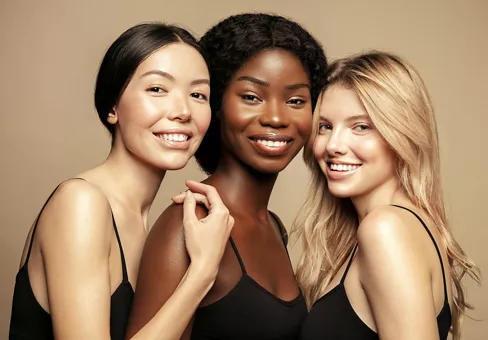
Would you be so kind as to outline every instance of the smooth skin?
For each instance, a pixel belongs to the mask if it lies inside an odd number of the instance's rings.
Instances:
[[[328,181],[329,190],[334,196],[351,198],[360,220],[357,235],[358,249],[344,283],[349,301],[358,317],[383,340],[415,340],[419,339],[434,340],[439,338],[436,318],[444,304],[444,291],[441,265],[433,243],[421,224],[411,213],[392,205],[404,206],[416,212],[426,223],[441,251],[447,282],[451,282],[446,254],[439,233],[427,216],[416,209],[399,187],[398,179],[395,172],[395,158],[370,119],[365,109],[354,92],[339,85],[333,85],[324,92],[320,108],[319,133],[314,143],[314,154]],[[329,163],[360,165],[352,174],[339,179],[330,171]],[[345,263],[325,291],[330,291],[341,281],[347,262]],[[452,291],[448,283],[448,299],[452,306]]]
[[[65,340],[110,339],[110,297],[122,281],[121,258],[112,220],[113,213],[124,251],[131,286],[135,288],[141,253],[148,232],[147,223],[148,212],[167,169],[182,168],[193,155],[202,139],[210,121],[209,92],[209,74],[204,60],[195,49],[182,43],[174,43],[157,50],[140,64],[109,118],[109,122],[115,125],[115,141],[109,156],[102,164],[79,175],[61,184],[45,208],[39,220],[28,265],[29,278],[37,302],[51,315],[55,338]],[[174,339],[179,337],[198,302],[212,286],[234,220],[213,188],[199,183],[186,182],[189,189],[207,198],[210,215],[200,220],[195,215],[196,200],[190,192],[184,199],[182,228],[184,239],[181,245],[193,260],[182,275],[175,291],[149,322],[130,339]],[[185,130],[192,136],[185,148],[175,148],[158,137],[161,131]],[[24,262],[32,234],[32,229],[26,242],[21,264]]]
[[[279,299],[289,301],[298,297],[299,291],[278,225],[279,221],[275,220],[268,211],[268,202],[279,172],[283,170],[301,149],[310,136],[312,112],[309,78],[297,57],[285,50],[264,50],[245,63],[235,74],[224,92],[221,115],[222,141],[222,154],[217,170],[204,182],[216,188],[235,220],[232,236],[242,258],[249,276],[265,289]],[[141,262],[138,285],[128,330],[129,335],[134,334],[149,321],[152,316],[169,298],[190,265],[190,259],[182,244],[182,210],[180,205],[172,205],[165,210],[155,224],[147,243]],[[226,296],[236,285],[242,276],[240,266],[232,249],[228,243],[214,285],[202,301],[201,306],[209,305]],[[253,138],[264,134],[285,135],[292,139],[286,151],[278,155],[270,155],[255,145]],[[192,319],[181,339],[191,339]],[[204,217],[207,213],[204,206],[197,206],[197,216]],[[182,197],[177,195],[173,201],[181,204]]]

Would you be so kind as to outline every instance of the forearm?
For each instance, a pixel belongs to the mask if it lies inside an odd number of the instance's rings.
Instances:
[[[133,340],[150,340],[154,339],[163,340],[179,340],[199,305],[202,300],[211,288],[215,280],[215,274],[210,274],[195,266],[190,265],[180,283],[172,295],[164,304],[155,315],[136,335],[131,338]]]

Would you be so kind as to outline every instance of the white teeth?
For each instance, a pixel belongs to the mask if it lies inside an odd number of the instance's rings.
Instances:
[[[331,163],[330,166],[331,169],[337,171],[350,171],[355,170],[361,166],[359,165],[341,164],[337,164]]]
[[[188,135],[182,134],[161,134],[163,135],[159,135],[159,137],[164,139],[165,140],[181,142],[185,141],[188,139]]]
[[[256,142],[265,146],[270,147],[281,147],[286,145],[288,143],[285,141],[275,141],[261,140],[257,140]]]

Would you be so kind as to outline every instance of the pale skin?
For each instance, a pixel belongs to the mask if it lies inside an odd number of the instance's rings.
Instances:
[[[99,166],[75,176],[82,179],[72,179],[62,183],[47,205],[39,220],[28,265],[29,276],[34,294],[41,307],[51,315],[55,339],[65,340],[88,339],[110,339],[110,298],[122,281],[121,258],[112,220],[112,211],[123,246],[130,285],[135,289],[140,258],[148,231],[147,222],[148,212],[167,169],[176,169],[184,166],[196,150],[206,130],[210,116],[208,101],[209,89],[209,75],[203,59],[196,50],[184,44],[174,43],[157,50],[140,64],[108,120],[115,125],[115,142],[107,159]],[[184,198],[184,244],[192,261],[175,291],[148,324],[130,339],[179,339],[195,309],[213,284],[234,221],[214,188],[197,182],[186,181],[187,188],[205,197],[210,213],[205,219],[198,219],[194,213],[197,201],[190,191]],[[168,129],[186,129],[192,136],[187,148],[173,148],[160,142],[155,134]],[[27,239],[21,264],[24,263],[32,231]]]
[[[449,302],[452,307],[451,281],[445,248],[438,231],[426,215],[417,209],[401,190],[394,169],[394,158],[369,118],[366,111],[353,91],[334,84],[324,93],[320,110],[320,130],[314,145],[314,155],[328,179],[329,189],[334,196],[350,197],[357,211],[360,223],[357,234],[358,248],[344,283],[349,301],[360,319],[383,340],[439,339],[436,318],[444,306],[444,289],[441,265],[433,243],[419,221],[411,213],[390,205],[404,206],[416,212],[426,223],[440,249],[446,275]],[[328,163],[360,165],[358,169],[350,176],[339,179],[332,177]],[[345,271],[346,262],[326,289],[326,293],[338,285]]]

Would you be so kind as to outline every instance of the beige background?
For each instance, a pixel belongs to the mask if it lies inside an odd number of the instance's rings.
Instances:
[[[109,140],[95,113],[92,96],[97,68],[106,48],[124,30],[140,21],[161,20],[184,25],[199,36],[211,25],[228,15],[244,11],[270,11],[291,17],[305,25],[324,45],[330,60],[369,48],[393,51],[405,57],[419,69],[429,87],[436,108],[440,133],[446,201],[455,235],[464,248],[486,274],[488,270],[486,215],[488,198],[486,145],[488,122],[486,106],[488,70],[488,4],[486,0],[362,1],[303,0],[290,2],[257,0],[238,1],[106,1],[100,0],[78,1],[30,1],[0,0],[0,153],[2,160],[0,183],[1,268],[0,273],[0,338],[7,338],[13,286],[25,237],[32,222],[48,195],[58,182],[102,161],[109,150]],[[297,212],[305,191],[308,173],[298,157],[280,177],[272,197],[271,207],[289,225]],[[464,339],[485,339],[488,332],[488,296],[486,288],[468,284],[468,297],[478,308],[472,315],[480,321],[467,320]],[[151,222],[169,202],[169,196],[182,189],[184,178],[203,179],[193,162],[186,169],[167,175],[151,214]],[[294,262],[300,249],[296,245],[291,252]]]

